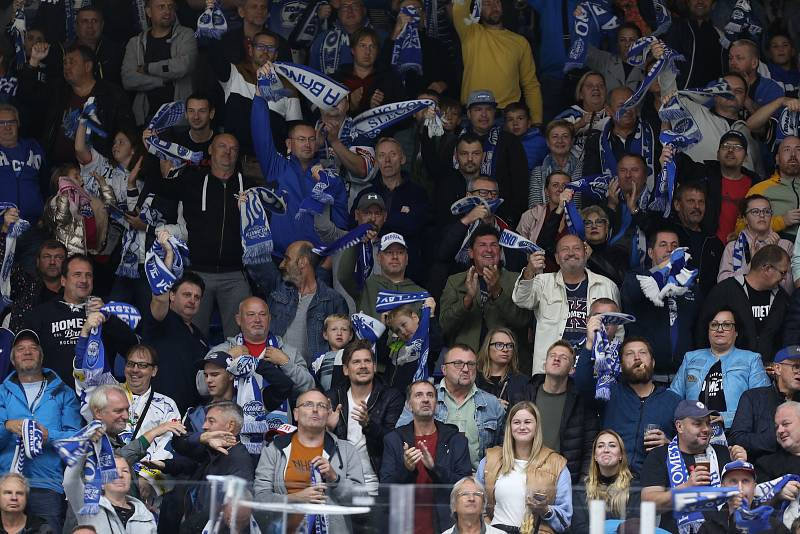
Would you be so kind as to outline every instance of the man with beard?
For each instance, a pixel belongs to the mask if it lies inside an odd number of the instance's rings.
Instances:
[[[452,221],[451,205],[456,201],[466,196],[468,191],[468,183],[480,175],[480,169],[484,156],[483,144],[480,137],[473,133],[465,133],[460,136],[455,146],[455,165],[447,157],[435,158],[437,162],[443,162],[436,171],[440,177],[435,183],[434,208],[434,218],[437,226],[443,227]],[[427,135],[423,135],[423,154],[433,150],[431,146],[434,142]]]
[[[557,241],[555,253],[560,270],[554,273],[543,273],[546,254],[542,251],[530,254],[528,263],[514,285],[512,299],[517,306],[533,310],[536,317],[536,329],[533,356],[533,374],[543,373],[548,348],[558,339],[564,339],[576,348],[585,343],[588,310],[596,299],[609,298],[616,302],[620,301],[619,290],[613,281],[586,268],[588,246],[577,235],[567,234]]]
[[[674,424],[678,438],[667,444],[656,447],[647,457],[641,471],[642,501],[651,501],[655,503],[657,512],[661,514],[661,527],[675,534],[678,534],[678,522],[692,529],[685,532],[696,532],[703,519],[681,514],[673,514],[673,489],[702,486],[719,487],[722,468],[732,460],[747,460],[747,453],[741,446],[728,447],[709,443],[712,434],[710,416],[716,416],[720,413],[707,409],[702,402],[690,400],[682,400],[677,406],[674,413]],[[699,454],[705,454],[707,459],[705,464],[700,464],[697,460]]]
[[[11,299],[13,303],[10,310],[10,315],[9,329],[14,332],[18,331],[21,327],[24,314],[37,305],[60,298],[61,287],[61,268],[67,254],[66,247],[60,242],[49,238],[40,245],[36,261],[36,272],[32,274],[25,270],[23,266],[16,262],[11,273]],[[6,239],[0,239],[0,258],[5,256]],[[10,208],[6,213],[15,211]]]
[[[195,152],[203,152],[203,157],[197,165],[204,166],[210,166],[210,157],[209,150],[214,134],[211,123],[215,116],[216,110],[208,95],[195,92],[185,100],[185,112],[184,116],[189,126],[189,129],[177,128],[167,137],[170,141],[175,142]],[[189,166],[195,164],[188,161]]]
[[[480,347],[486,334],[494,328],[507,327],[514,330],[518,344],[517,352],[522,372],[530,372],[530,347],[527,341],[527,328],[531,318],[530,312],[518,308],[511,299],[517,273],[505,269],[501,261],[500,234],[494,227],[480,224],[469,238],[468,250],[471,266],[467,271],[452,275],[448,279],[442,295],[440,309],[440,324],[447,344],[466,344],[476,349]]]
[[[752,187],[748,192],[748,196],[754,194],[760,194],[769,199],[773,210],[772,229],[777,232],[783,237],[793,241],[796,235],[800,221],[800,201],[796,193],[800,183],[800,138],[793,136],[786,136],[779,145],[776,158],[777,168],[774,174],[768,179]]]
[[[595,398],[595,404],[602,420],[601,428],[614,429],[622,438],[632,473],[639,474],[646,456],[653,448],[668,443],[673,435],[672,417],[676,407],[681,400],[679,396],[664,386],[655,385],[652,381],[654,362],[651,345],[646,339],[635,336],[630,337],[618,348],[622,376],[610,386],[609,400],[598,399],[595,395],[596,383],[592,353],[593,342],[601,323],[599,317],[593,316],[587,321],[586,342],[579,352],[574,380],[579,391],[588,398]],[[610,339],[615,333],[616,326],[607,326]],[[657,425],[657,429],[646,431],[650,425]]]
[[[324,329],[323,320],[331,314],[346,314],[348,310],[344,298],[316,277],[316,270],[321,258],[312,251],[314,245],[307,241],[296,241],[288,246],[278,270],[272,261],[259,265],[259,269],[250,269],[251,274],[265,297],[273,316],[271,333],[283,338],[283,349],[289,357],[299,361],[304,360],[309,368],[315,356],[328,351],[328,346],[322,335]]]

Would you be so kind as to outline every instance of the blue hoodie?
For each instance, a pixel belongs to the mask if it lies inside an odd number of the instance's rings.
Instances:
[[[309,197],[316,182],[312,176],[311,169],[316,160],[307,170],[303,170],[298,159],[292,155],[288,157],[282,155],[275,149],[271,131],[269,111],[266,101],[257,95],[253,100],[251,119],[251,125],[253,144],[260,167],[268,184],[277,182],[277,190],[283,190],[287,208],[286,214],[280,215],[272,215],[270,223],[274,242],[274,253],[282,257],[288,245],[299,240],[306,240],[316,244],[320,241],[314,229],[313,217],[309,214],[303,215],[299,221],[295,218],[303,199]],[[331,219],[338,228],[348,228],[347,193],[343,187],[335,193],[334,204],[331,208]]]
[[[563,35],[565,34],[563,26],[562,7],[562,2],[551,0],[528,0],[528,4],[536,13],[539,19],[540,37],[536,47],[536,56],[535,60],[538,76],[547,76],[561,80],[564,76],[563,70],[567,55],[567,50],[565,50]],[[573,14],[579,0],[567,0],[568,24],[565,32],[568,36],[574,20]]]
[[[78,400],[73,390],[64,384],[57,374],[48,368],[42,370],[47,382],[43,394],[34,403],[33,410],[29,408],[27,398],[15,370],[0,385],[0,434],[0,471],[5,472],[9,471],[16,446],[16,435],[5,429],[5,422],[17,419],[33,419],[47,429],[48,434],[42,454],[34,459],[25,459],[23,474],[28,478],[32,487],[50,490],[60,494],[64,494],[63,483],[64,466],[52,443],[55,440],[71,437],[80,429],[82,421],[79,411]]]

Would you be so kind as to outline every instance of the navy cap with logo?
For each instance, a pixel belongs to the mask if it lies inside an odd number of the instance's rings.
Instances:
[[[733,141],[738,143],[742,145],[745,151],[747,151],[748,145],[748,141],[746,136],[741,132],[737,130],[729,130],[721,136],[719,144],[720,148],[726,141]]]
[[[707,408],[702,402],[693,400],[682,400],[677,406],[674,412],[674,419],[675,421],[687,418],[703,418],[712,415],[718,416],[719,412]]]
[[[224,351],[211,351],[204,358],[196,362],[196,366],[199,370],[203,370],[206,364],[213,364],[225,369],[226,369],[233,360],[233,357],[228,353]]]
[[[774,359],[774,363],[779,363],[786,360],[795,359],[800,359],[800,345],[790,345],[779,350],[775,355]]]
[[[755,476],[755,469],[753,465],[749,462],[740,460],[736,460],[728,463],[723,467],[721,474],[721,478],[724,478],[726,474],[735,471],[748,471]]]
[[[362,210],[362,211],[371,206],[376,205],[385,211],[386,207],[385,202],[381,195],[377,193],[369,193],[361,196],[357,205],[355,209]]]

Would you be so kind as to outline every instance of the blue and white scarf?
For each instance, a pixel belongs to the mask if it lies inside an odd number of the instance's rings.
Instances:
[[[687,128],[685,132],[680,133],[673,130],[665,130],[660,133],[659,139],[663,146],[670,145],[674,150],[673,157],[666,161],[654,186],[652,199],[648,207],[649,211],[663,212],[663,217],[668,218],[671,212],[673,195],[676,182],[677,167],[675,161],[678,152],[684,151],[701,140],[702,136],[699,128],[693,120],[687,119],[676,124],[677,126]]]
[[[374,348],[377,341],[385,332],[386,326],[381,321],[362,312],[351,315],[351,320],[355,334],[358,339],[364,339],[370,341]]]
[[[715,97],[720,97],[728,99],[734,99],[735,97],[731,90],[729,83],[723,78],[711,81],[705,87],[679,90],[666,102],[662,104],[658,111],[659,117],[662,121],[667,121],[671,123],[692,116],[681,104],[679,97],[683,97],[688,98],[697,103],[703,105],[708,105],[711,100]],[[673,129],[678,130],[673,123]]]
[[[197,21],[197,28],[194,35],[198,39],[205,38],[209,38],[217,40],[221,39],[223,34],[227,33],[228,27],[227,22],[218,2],[215,2],[213,6],[205,10],[200,16]]]
[[[728,22],[724,28],[725,37],[730,43],[740,39],[748,39],[758,44],[761,40],[761,36],[763,29],[752,10],[749,0],[737,0]]]
[[[496,154],[495,154],[501,133],[501,126],[492,126],[488,133],[484,136],[478,136],[484,139],[483,142],[484,157],[481,163],[480,174],[494,178],[496,167]],[[453,167],[458,170],[457,154],[454,148],[452,156]],[[470,125],[469,125],[461,131],[460,136],[466,133],[475,133]]]
[[[594,360],[594,372],[597,377],[595,392],[595,399],[606,401],[610,400],[611,388],[616,381],[622,370],[618,351],[622,341],[618,339],[609,339],[606,326],[611,325],[622,325],[637,321],[633,315],[615,312],[600,313],[601,327],[595,335],[592,351]]]
[[[769,519],[775,511],[772,506],[764,505],[751,509],[746,500],[744,500],[739,508],[734,513],[734,520],[736,525],[741,532],[746,532],[749,534],[758,534],[764,532],[768,532],[772,530]]]
[[[706,453],[710,461],[710,474],[711,480],[710,487],[678,489],[676,488],[688,480],[689,475],[678,445],[677,435],[670,443],[667,450],[667,468],[670,485],[673,495],[673,511],[678,527],[679,534],[690,534],[698,530],[703,521],[702,509],[705,503],[719,499],[724,500],[733,495],[738,494],[738,487],[734,493],[720,493],[720,478],[716,452],[712,446],[707,446]],[[731,488],[721,488],[729,490]]]
[[[324,74],[306,66],[283,62],[275,62],[272,67],[286,79],[305,97],[315,106],[324,111],[329,111],[337,106],[349,93],[349,89],[343,85],[333,80]]]
[[[638,106],[647,93],[649,87],[656,81],[663,70],[667,68],[677,75],[678,69],[675,63],[679,61],[685,61],[684,57],[666,46],[664,53],[651,67],[646,74],[642,82],[633,94],[623,103],[615,114],[615,118],[619,120],[625,112]],[[660,40],[654,35],[650,35],[638,39],[631,47],[627,56],[627,64],[638,67],[644,67],[646,60],[650,53],[652,46]]]
[[[18,81],[17,77],[10,75],[0,77],[0,94],[5,95],[11,97],[15,96],[17,91],[18,85]]]
[[[328,5],[328,1],[316,1],[312,0],[307,3],[302,14],[296,21],[293,29],[288,38],[289,42],[292,48],[301,49],[307,48],[312,42],[316,36],[318,29],[322,23],[318,15],[319,8],[324,5]]]
[[[261,198],[261,192],[258,190],[267,188],[251,188],[240,194],[245,196],[244,204],[240,204],[240,229],[242,252],[242,264],[247,265],[257,265],[266,263],[270,261],[273,248],[273,239],[267,215],[267,208]]]
[[[362,136],[371,139],[377,138],[383,130],[401,121],[417,112],[430,107],[436,107],[436,103],[429,99],[417,99],[386,104],[370,109],[356,116],[352,121],[347,123],[344,136],[350,138],[351,143]]]
[[[583,242],[585,239],[585,230],[583,220],[573,199],[564,202],[564,215],[568,233],[578,236]]]
[[[502,198],[493,199],[488,201],[478,196],[468,196],[454,202],[451,206],[451,213],[457,216],[466,214],[476,207],[480,205],[486,206],[490,213],[494,214],[503,202]],[[475,220],[470,225],[460,248],[455,257],[456,261],[463,264],[469,264],[468,245],[469,241],[476,228],[483,222],[480,220]]]
[[[12,24],[11,31],[15,53],[15,63],[20,69],[24,65],[26,61],[25,46],[24,46],[26,31],[26,17],[23,9],[16,10],[14,19]]]
[[[522,250],[527,254],[532,254],[532,253],[544,250],[535,243],[512,231],[504,228],[500,236],[499,245],[502,247],[511,249]]]
[[[734,244],[732,254],[732,269],[734,273],[742,269],[746,264],[750,254],[749,243],[746,235],[744,231],[741,231]]]
[[[423,68],[422,61],[423,57],[419,34],[419,26],[421,17],[417,7],[413,5],[408,5],[400,9],[400,13],[409,17],[409,21],[401,30],[399,34],[395,39],[392,51],[391,62],[392,67],[402,75],[410,71],[416,72],[419,76],[423,74]]]
[[[647,184],[652,183],[652,178],[654,171],[654,145],[655,138],[652,130],[648,123],[639,118],[636,127],[632,141],[625,151],[631,153],[640,154],[646,163]],[[612,127],[612,121],[608,120],[604,126],[603,130],[600,135],[600,154],[602,174],[610,176],[617,176],[617,160],[611,145]]]
[[[86,101],[78,118],[79,124],[86,124],[86,133],[87,139],[93,134],[95,134],[102,138],[106,138],[109,134],[103,130],[97,113],[97,106],[94,96],[90,96]]]
[[[350,47],[349,36],[346,30],[342,27],[341,23],[337,19],[333,29],[329,30],[325,35],[319,50],[319,64],[323,74],[332,75],[338,70],[341,60],[341,51],[343,47]]]
[[[333,206],[337,196],[346,195],[346,188],[336,169],[323,169],[319,171],[319,179],[314,185],[309,196],[303,199],[294,218],[299,221],[307,214],[316,215],[322,214],[325,206]]]
[[[257,90],[260,96],[269,102],[276,102],[290,95],[291,91],[287,90],[283,85],[278,76],[275,69],[270,69],[268,76],[263,75],[260,70],[257,73]]]
[[[427,367],[427,362],[429,354],[429,340],[430,308],[423,305],[421,311],[419,324],[414,334],[405,345],[406,354],[405,361],[417,361],[417,367],[413,379],[418,380],[428,379],[429,375]],[[427,291],[406,293],[398,291],[383,290],[378,292],[376,300],[376,311],[382,314],[408,304],[424,301],[431,296]]]
[[[371,274],[374,267],[373,250],[373,246],[371,242],[365,240],[367,233],[375,227],[370,223],[363,223],[340,238],[330,243],[318,246],[312,249],[314,253],[322,257],[327,257],[354,246],[359,246],[359,250],[356,258],[356,269],[354,273],[358,287],[362,289],[367,279]]]
[[[653,6],[655,13],[657,28],[653,31],[653,35],[659,36],[665,33],[671,25],[672,18],[668,8],[665,4],[664,0],[653,0]]]
[[[417,302],[421,302],[430,297],[430,293],[426,291],[418,292],[407,292],[387,290],[382,290],[377,293],[375,309],[379,313],[385,313],[404,305]]]
[[[104,424],[98,420],[93,420],[71,437],[53,441],[53,444],[62,460],[70,467],[75,466],[79,461],[84,460],[83,480],[84,486],[84,500],[83,505],[78,512],[78,515],[94,515],[100,512],[99,502],[103,485],[118,478],[112,444],[105,433],[98,442],[94,442],[90,439],[98,429],[105,429]]]
[[[25,458],[33,460],[43,452],[44,444],[44,435],[42,431],[33,419],[26,418],[22,420],[22,436],[16,436],[16,445],[13,457],[11,463],[10,472],[14,473],[23,474]],[[46,379],[42,387],[46,387]],[[35,408],[31,405],[31,412]]]
[[[167,241],[173,252],[173,258],[172,266],[168,268],[164,262],[166,252],[158,240],[154,241],[145,258],[145,274],[153,294],[162,295],[171,289],[176,281],[183,276],[185,266],[189,264],[189,253],[188,246],[180,239],[171,235]]]
[[[156,156],[161,160],[168,160],[175,166],[183,165],[186,160],[196,165],[203,159],[203,152],[195,152],[179,144],[160,139],[157,133],[167,129],[181,121],[185,114],[185,101],[176,101],[163,104],[156,112],[146,128],[158,132],[146,139],[148,152]]]
[[[104,344],[102,338],[102,323],[91,329],[85,347],[80,343],[76,345],[76,365],[80,362],[84,376],[85,387],[100,385],[102,381],[102,376],[107,367]],[[100,311],[107,319],[113,315],[129,326],[131,330],[135,329],[141,319],[141,315],[138,309],[131,305],[123,302],[110,301],[101,307]],[[83,348],[84,352],[80,353]]]
[[[583,67],[585,64],[589,46],[597,46],[604,35],[611,36],[614,30],[620,26],[618,18],[613,14],[611,5],[608,0],[588,0],[579,3],[575,9],[573,22],[570,32],[571,45],[564,68],[564,72]]]
[[[787,136],[797,136],[800,131],[800,113],[791,111],[787,108],[783,107],[778,117],[778,129],[781,139]]]
[[[16,243],[19,236],[30,228],[30,223],[23,219],[18,219],[15,223],[11,224],[8,229],[5,240],[5,248],[4,255],[0,269],[0,312],[12,303],[11,298],[11,274],[14,262]],[[16,204],[4,202],[0,202],[0,218],[8,209],[17,208]]]
[[[567,183],[565,187],[581,193],[583,198],[592,199],[601,201],[607,197],[608,186],[613,177],[605,174],[598,174],[589,176]]]
[[[305,519],[307,527],[307,534],[327,534],[329,526],[327,516],[320,514],[308,514]],[[324,481],[318,468],[312,465],[310,468],[310,485],[313,486],[324,484]]]
[[[643,294],[649,300],[658,307],[663,307],[665,299],[681,296],[688,292],[698,276],[698,269],[691,270],[686,267],[691,256],[688,252],[688,247],[679,247],[672,252],[669,260],[663,267],[653,266],[648,275],[636,275],[638,281]]]
[[[138,268],[140,247],[138,243],[138,239],[139,231],[125,221],[126,230],[123,237],[120,263],[115,274],[122,277],[132,279],[139,279],[139,274]],[[150,193],[140,207],[138,218],[147,225],[155,228],[159,225],[164,223],[163,215],[156,209],[151,207],[155,194]]]

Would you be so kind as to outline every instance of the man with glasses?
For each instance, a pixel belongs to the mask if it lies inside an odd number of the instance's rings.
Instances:
[[[450,509],[453,516],[456,520],[454,526],[441,534],[455,534],[463,532],[475,532],[479,531],[483,534],[501,534],[506,531],[485,523],[483,517],[485,510],[485,490],[478,480],[471,476],[467,476],[456,483],[453,487],[450,498]]]
[[[521,372],[530,373],[530,360],[531,350],[527,335],[527,329],[531,319],[531,313],[516,306],[511,298],[517,273],[507,269],[503,264],[499,241],[501,233],[493,226],[482,224],[475,229],[467,244],[467,253],[471,264],[467,271],[451,275],[447,280],[440,302],[440,324],[447,343],[452,344],[465,344],[476,348],[480,346],[489,331],[496,328],[507,327],[513,330],[518,343],[517,353]]]
[[[383,456],[379,477],[382,484],[415,484],[415,502],[428,504],[416,507],[413,532],[421,534],[438,534],[453,525],[453,521],[448,502],[450,493],[445,489],[463,477],[471,475],[472,469],[468,439],[456,424],[450,424],[439,416],[443,386],[436,387],[427,380],[417,380],[408,385],[405,418],[401,418],[396,429],[385,436]],[[460,363],[466,372],[469,368],[460,357],[455,363]],[[456,348],[450,350],[463,355],[464,351]]]
[[[44,207],[44,200],[39,186],[40,180],[39,174],[43,163],[44,152],[40,144],[33,138],[19,138],[19,130],[20,124],[18,111],[13,105],[0,103],[0,202],[7,202],[16,204],[19,211],[19,216],[35,226],[41,215]]]
[[[746,275],[738,274],[719,283],[710,291],[703,303],[701,317],[712,317],[717,309],[728,308],[734,310],[739,317],[737,346],[760,354],[764,362],[769,362],[782,345],[783,340],[784,324],[789,297],[780,285],[790,268],[790,258],[786,251],[777,245],[766,245],[753,255],[750,264],[750,270]],[[704,324],[698,324],[695,334],[695,341],[700,347],[706,343],[708,335]]]
[[[468,346],[460,343],[454,343],[445,355],[442,365],[443,378],[436,388],[437,396],[434,417],[437,421],[455,425],[467,438],[469,445],[469,455],[473,470],[477,467],[479,460],[485,456],[485,450],[502,442],[504,428],[505,412],[497,397],[478,388],[475,383],[477,372],[477,358],[474,350]],[[413,415],[409,404],[404,411],[397,423],[398,428],[412,421]]]
[[[739,203],[748,193],[750,187],[760,179],[751,169],[746,168],[744,164],[748,151],[748,141],[746,136],[738,130],[728,130],[720,138],[716,159],[696,162],[684,153],[675,154],[671,145],[664,146],[660,160],[662,166],[674,156],[677,170],[676,174],[681,183],[696,182],[704,183],[706,195],[705,211],[701,224],[704,231],[715,234],[723,244],[729,241],[739,215]]]
[[[755,185],[749,190],[748,195],[755,194],[760,194],[766,197],[770,202],[773,210],[772,229],[791,241],[795,239],[800,221],[800,201],[794,193],[800,183],[800,138],[793,136],[786,136],[778,147],[776,158],[777,167],[775,173],[768,179]]]
[[[781,349],[775,356],[772,367],[775,382],[770,385],[745,391],[740,398],[731,428],[727,433],[729,443],[740,445],[746,449],[750,460],[754,462],[762,456],[777,452],[777,443],[773,423],[776,410],[781,403],[791,400],[796,401],[800,400],[800,345],[791,345]]]
[[[370,186],[360,191],[352,204],[356,206],[365,195],[376,194],[387,201],[386,210],[386,220],[383,226],[384,232],[395,232],[401,234],[407,243],[409,272],[410,277],[417,280],[425,280],[427,267],[422,257],[425,232],[431,220],[432,210],[427,194],[421,186],[414,183],[402,171],[402,167],[406,162],[406,155],[400,143],[392,137],[382,137],[376,143],[375,152],[379,173]]]
[[[345,440],[341,440],[326,430],[327,419],[331,413],[330,402],[323,392],[313,388],[299,396],[293,414],[298,429],[290,434],[280,435],[262,452],[256,469],[253,489],[256,502],[277,502],[350,505],[354,494],[363,489],[364,481],[360,457],[354,445]],[[315,520],[327,522],[327,531],[333,533],[347,533],[352,531],[350,517],[338,515],[320,516]],[[286,532],[295,532],[304,519],[303,515],[288,515]],[[280,521],[281,513],[269,515],[273,522]],[[314,532],[313,526],[309,524],[309,531]]]

